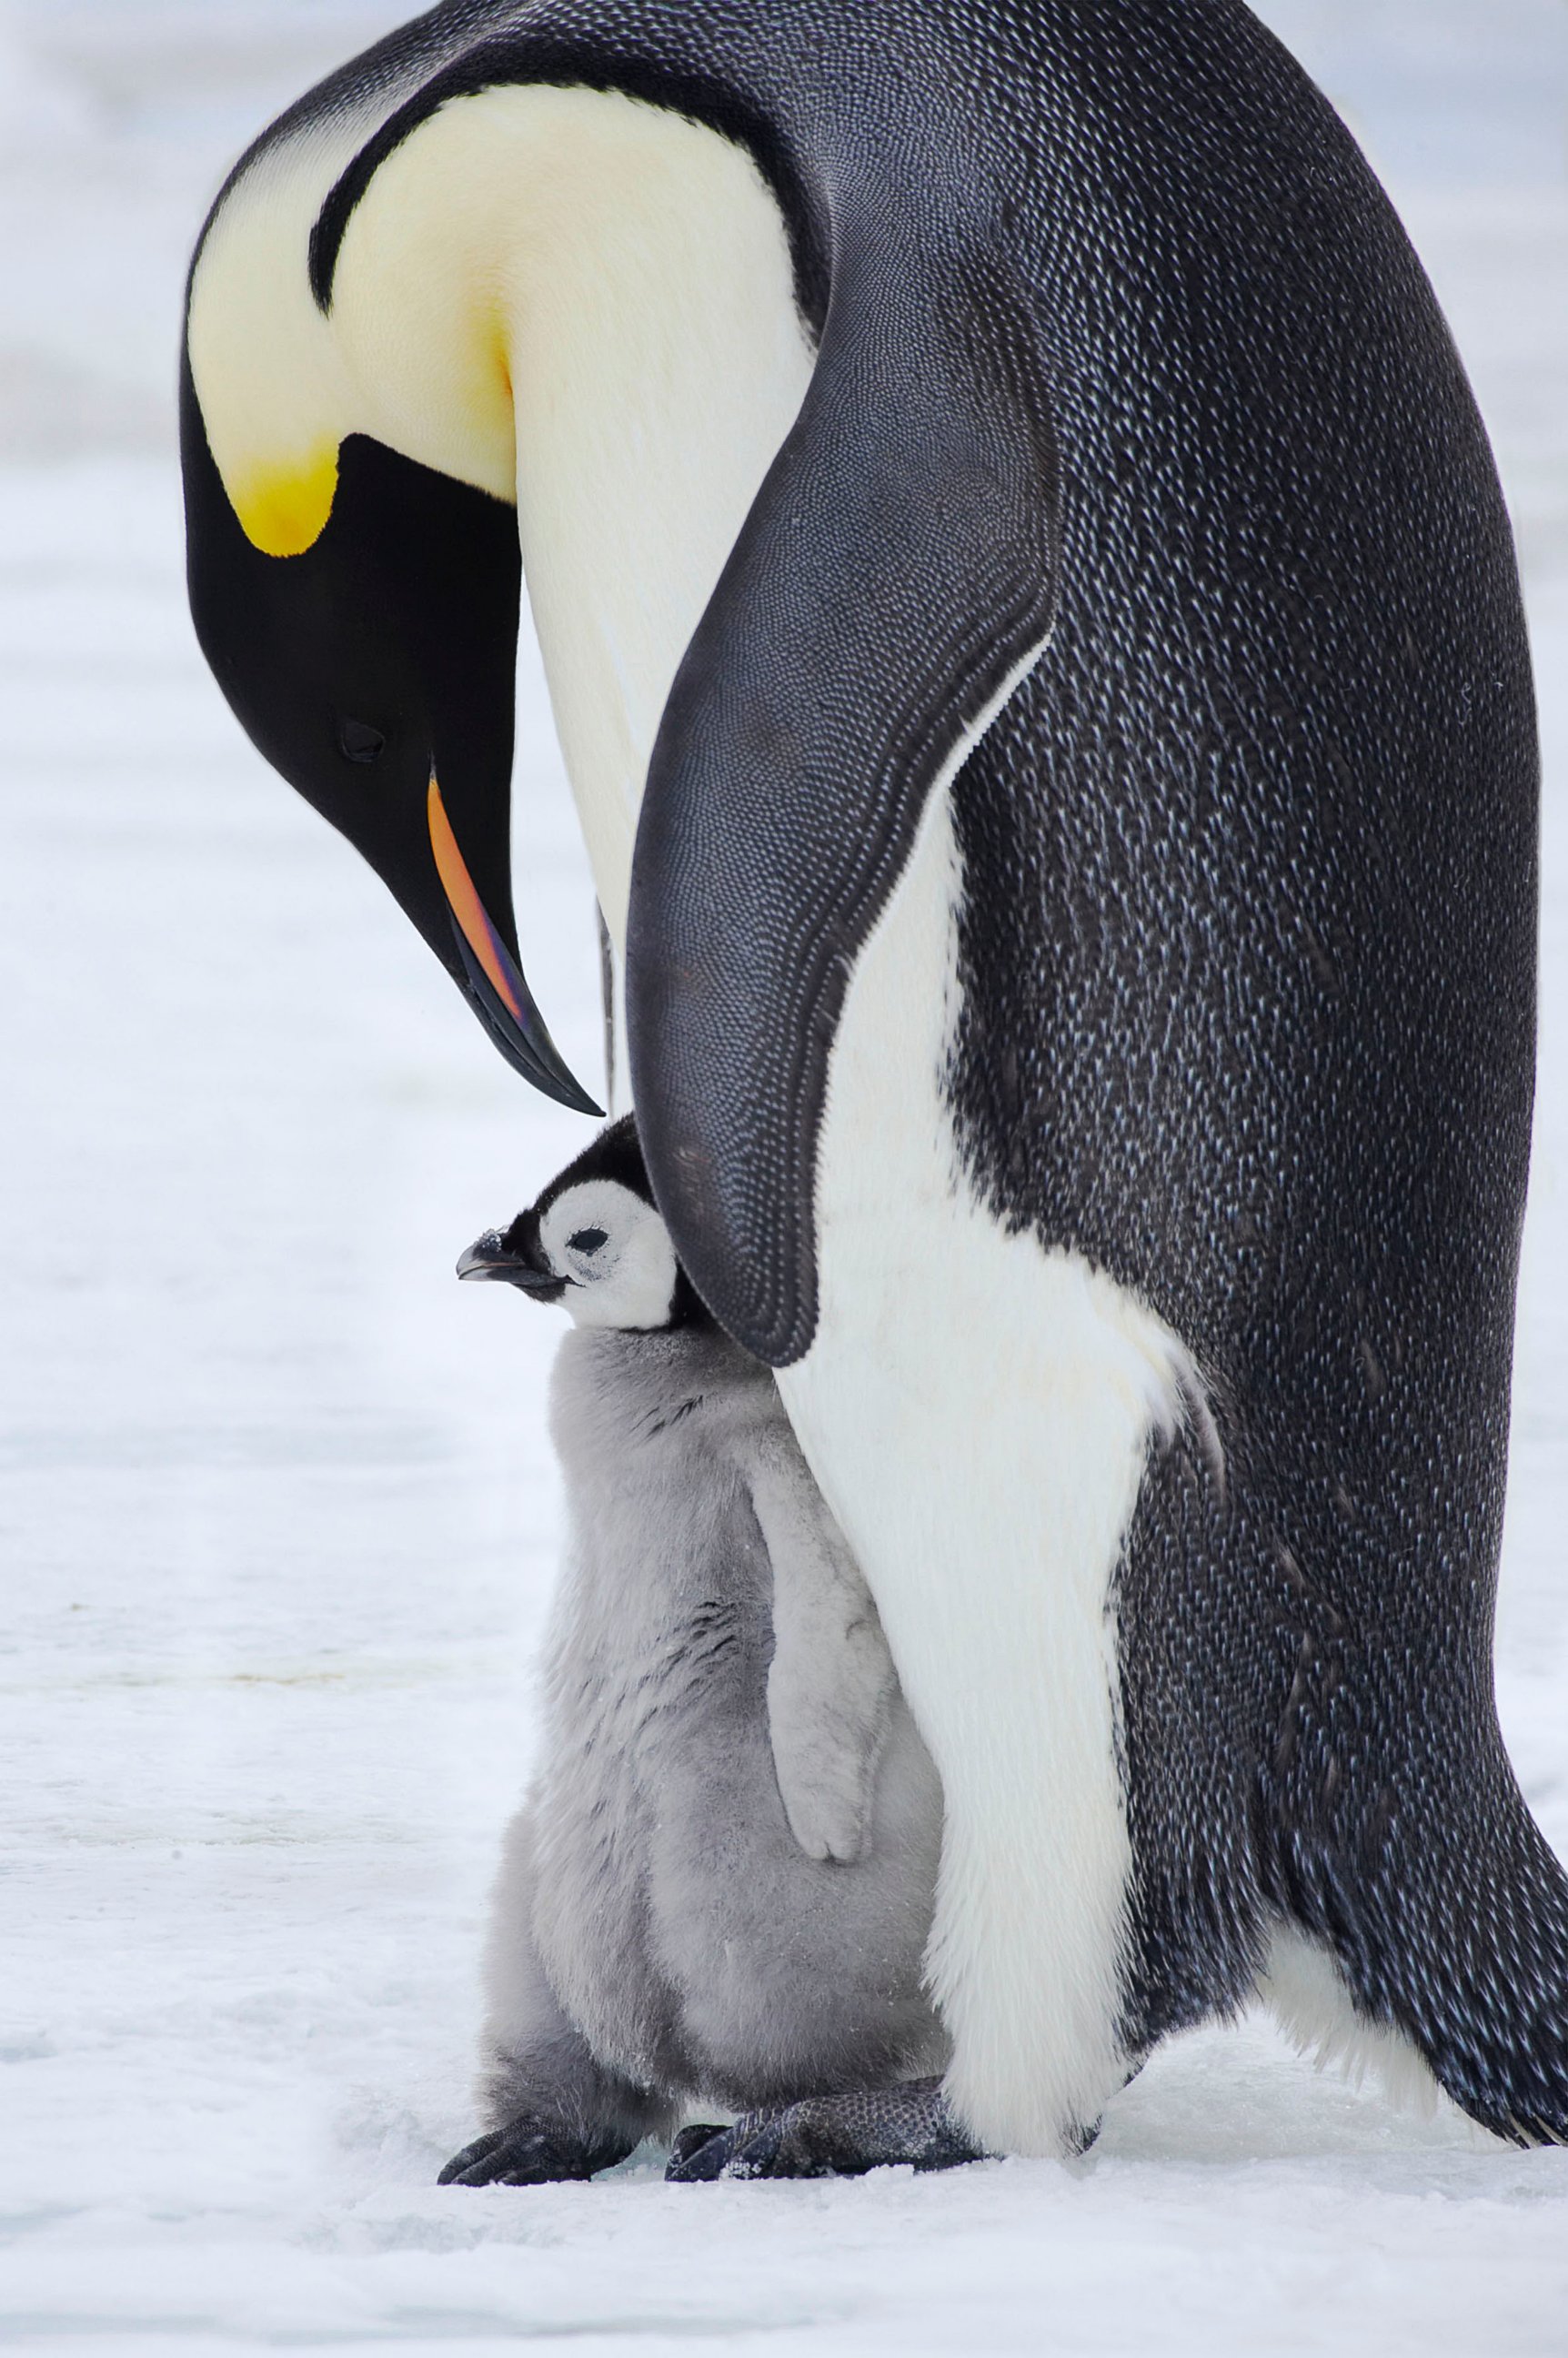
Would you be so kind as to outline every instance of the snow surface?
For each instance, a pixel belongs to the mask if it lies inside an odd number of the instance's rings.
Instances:
[[[1177,2042],[1118,2104],[1091,2158],[842,2184],[665,2189],[650,2157],[586,2189],[438,2190],[435,2169],[474,2125],[469,2098],[484,1890],[528,1751],[529,1663],[559,1528],[541,1393],[555,1327],[511,1296],[457,1288],[454,1255],[564,1160],[581,1130],[512,1080],[379,885],[249,752],[205,675],[185,619],[168,395],[184,253],[222,168],[276,105],[393,17],[370,4],[27,0],[0,16],[0,710],[4,715],[5,1102],[5,1620],[0,1729],[0,2339],[66,2351],[499,2350],[520,2340],[659,2353],[699,2343],[792,2352],[1563,2352],[1568,2344],[1568,2153],[1505,2152],[1449,2116],[1423,2125],[1298,2062],[1261,2022]],[[1268,10],[1369,141],[1439,284],[1496,435],[1526,561],[1548,741],[1541,1089],[1519,1352],[1514,1479],[1500,1617],[1500,1706],[1527,1792],[1560,1850],[1568,1828],[1568,10],[1555,0],[1277,0]],[[530,972],[568,1058],[591,1075],[599,1043],[589,896],[535,675],[523,695],[518,868]]]

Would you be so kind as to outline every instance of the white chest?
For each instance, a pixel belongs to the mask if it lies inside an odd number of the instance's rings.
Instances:
[[[614,96],[537,90],[525,94],[538,136],[549,135],[560,168],[535,184],[533,233],[516,252],[506,299],[516,426],[519,520],[526,578],[556,718],[602,905],[618,953],[623,946],[633,840],[649,757],[675,673],[769,466],[799,412],[814,359],[797,312],[783,222],[751,158],[733,144],[668,114]]]

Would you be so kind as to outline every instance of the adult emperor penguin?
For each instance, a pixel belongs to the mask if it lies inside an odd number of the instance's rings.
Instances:
[[[1431,291],[1373,176],[1329,106],[1238,0],[451,1],[320,84],[256,143],[219,195],[191,271],[184,403],[192,600],[206,653],[256,743],[373,862],[515,1063],[549,1090],[575,1095],[519,974],[504,851],[518,548],[623,994],[630,1077],[656,1197],[699,1293],[732,1335],[773,1366],[806,1455],[866,1574],[947,1804],[930,1976],[954,2043],[948,2097],[985,2147],[1068,2150],[1156,2040],[1268,1989],[1298,2028],[1409,2061],[1492,2130],[1525,2141],[1568,2136],[1568,1885],[1523,1805],[1499,1742],[1489,1658],[1532,1075],[1537,753],[1512,543],[1482,427]]]

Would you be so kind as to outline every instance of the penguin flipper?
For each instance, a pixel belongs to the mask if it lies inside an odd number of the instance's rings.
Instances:
[[[881,2089],[816,2097],[748,2113],[726,2128],[689,2127],[677,2137],[665,2175],[667,2182],[689,2183],[718,2180],[860,2175],[880,2167],[903,2166],[926,2171],[959,2167],[986,2158],[948,2111],[936,2078]]]
[[[904,870],[933,790],[956,767],[1044,647],[1054,617],[1059,542],[1056,450],[1035,323],[1020,292],[979,239],[925,256],[881,214],[839,225],[828,323],[800,415],[770,471],[675,678],[650,765],[636,842],[628,923],[626,997],[633,1090],[657,1202],[696,1287],[726,1329],[770,1365],[789,1365],[807,1349],[816,1325],[815,1152],[833,1042],[852,968]]]
[[[746,1448],[741,1464],[772,1567],[773,1650],[767,1681],[768,1724],[775,1773],[791,1833],[808,1857],[849,1864],[860,1856],[871,1814],[876,1771],[898,1682],[871,1594],[787,1426]]]

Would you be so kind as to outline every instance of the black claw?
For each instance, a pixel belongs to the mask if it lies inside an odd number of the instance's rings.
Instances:
[[[734,2147],[718,2174],[731,2180],[835,2174],[816,2165],[815,2159],[791,2133],[804,2106],[790,2107],[772,2115],[749,2115],[750,2133]]]
[[[437,2183],[479,2187],[490,2184],[523,2186],[588,2179],[595,2169],[622,2157],[617,2151],[588,2151],[559,2131],[543,2129],[526,2117],[500,2131],[488,2133],[463,2148],[440,2171]]]
[[[703,2133],[687,2129],[680,2132],[674,2143],[665,2174],[666,2183],[694,2183],[712,2181],[723,2175],[733,2148],[733,2129],[711,2128]]]
[[[438,2174],[437,2184],[464,2183],[478,2184],[487,2182],[481,2167],[504,2141],[505,2131],[491,2132],[470,2143],[449,2160]]]
[[[720,2157],[716,2149],[726,2133],[721,2125],[714,2124],[689,2124],[678,2131],[673,2141],[665,2176],[671,2181],[694,2182],[718,2174]],[[711,2146],[715,2147],[716,2154],[711,2169],[701,2167],[698,2158]]]

